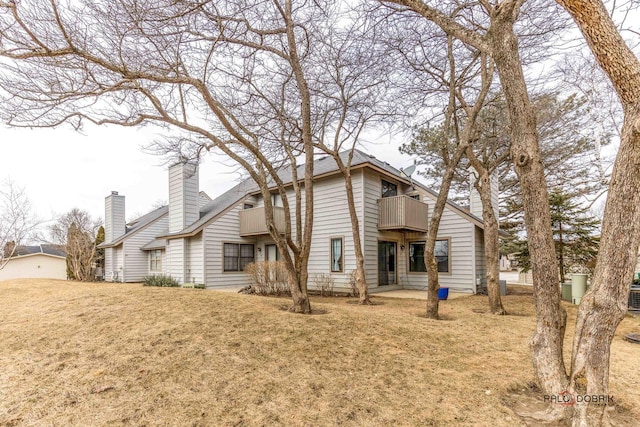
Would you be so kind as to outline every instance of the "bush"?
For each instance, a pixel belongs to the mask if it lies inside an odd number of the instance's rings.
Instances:
[[[313,279],[314,287],[320,292],[321,296],[334,296],[334,287],[335,281],[330,275],[322,273],[323,274],[316,274]]]
[[[144,279],[144,286],[168,287],[178,287],[180,286],[177,280],[168,275],[153,275],[151,276],[146,276]]]
[[[286,269],[282,261],[259,261],[247,265],[244,270],[250,277],[252,283],[247,293],[253,293],[261,295],[292,296],[286,278]]]

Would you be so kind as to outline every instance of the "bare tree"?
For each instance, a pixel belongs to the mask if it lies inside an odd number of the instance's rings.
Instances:
[[[422,129],[411,144],[402,147],[401,151],[418,154],[424,150],[436,152],[445,170],[441,172],[439,191],[429,223],[425,245],[425,261],[427,273],[427,299],[426,314],[428,318],[438,319],[438,292],[439,286],[437,261],[435,257],[435,246],[441,219],[448,199],[449,191],[460,162],[477,136],[476,121],[491,87],[494,69],[493,63],[485,54],[476,51],[467,56],[464,63],[457,57],[454,45],[457,41],[452,36],[446,36],[446,55],[440,63],[438,71],[432,74],[446,92],[448,96],[443,122],[439,127]],[[479,77],[477,85],[469,84],[471,80]],[[467,103],[467,97],[473,97],[473,103]],[[430,62],[435,63],[432,56]]]
[[[474,9],[486,17],[485,28],[469,27],[463,20],[457,21],[443,12],[447,5],[438,10],[422,1],[398,0],[390,3],[399,4],[440,26],[445,32],[490,55],[496,63],[505,96],[510,121],[511,155],[520,182],[525,221],[532,258],[537,322],[532,344],[534,369],[541,386],[546,393],[557,395],[568,390],[577,394],[606,393],[608,385],[608,368],[610,344],[616,327],[624,315],[631,274],[640,241],[640,194],[638,165],[640,161],[637,126],[639,118],[640,66],[637,59],[624,43],[600,1],[560,1],[570,12],[581,28],[601,66],[609,76],[622,102],[625,115],[620,148],[613,172],[603,227],[600,254],[593,279],[594,286],[579,309],[574,345],[571,375],[567,375],[563,358],[563,341],[567,315],[559,302],[559,289],[557,283],[557,265],[554,254],[547,192],[537,134],[535,113],[529,100],[514,27],[523,10],[523,1],[507,0],[492,4],[483,1],[473,4]],[[606,408],[582,402],[577,408],[552,406],[544,418],[570,418],[575,425],[600,425],[606,423]],[[632,206],[631,211],[625,211],[625,207]]]
[[[65,248],[67,264],[67,272],[68,278],[83,281],[89,281],[93,280],[92,273],[92,265],[95,260],[97,249],[96,238],[98,231],[101,226],[101,220],[92,218],[88,212],[78,208],[74,208],[65,214],[59,215],[55,223],[49,226],[50,241],[55,244],[63,245]]]
[[[437,8],[418,0],[398,0],[386,2],[398,5],[397,10],[413,12],[439,26],[445,33],[490,56],[495,63],[505,97],[510,123],[511,157],[520,181],[523,200],[524,214],[533,266],[535,304],[537,315],[537,322],[532,345],[534,369],[543,389],[556,395],[567,387],[567,377],[562,354],[566,314],[560,303],[560,293],[557,280],[557,262],[555,256],[548,201],[548,194],[538,140],[535,112],[529,99],[516,33],[514,27],[521,13],[524,0],[506,0],[496,3],[482,2],[463,2],[470,12],[483,17],[483,22],[467,21],[464,15],[453,18],[449,12],[461,6],[457,3],[444,3]]]
[[[68,231],[72,224],[74,224],[81,230],[94,236],[94,237],[102,223],[101,219],[92,218],[89,212],[80,209],[76,207],[65,213],[57,215],[56,222],[48,226],[49,232],[49,241],[54,244],[63,245],[67,244],[67,237]]]
[[[393,115],[393,107],[386,96],[389,80],[387,75],[392,69],[387,56],[381,55],[376,46],[378,28],[369,21],[366,16],[357,16],[353,11],[340,14],[340,20],[326,33],[321,41],[321,48],[316,57],[310,84],[314,97],[319,101],[315,105],[314,145],[321,151],[331,156],[344,177],[345,190],[350,217],[356,263],[355,278],[359,294],[359,304],[371,304],[364,266],[364,257],[360,231],[360,220],[356,209],[351,168],[356,148],[360,145],[363,132],[368,128],[380,123]]]
[[[188,140],[188,154],[218,149],[240,164],[257,184],[264,200],[268,230],[283,256],[292,293],[294,311],[308,314],[311,310],[307,293],[308,265],[313,219],[313,180],[312,98],[304,71],[314,37],[321,38],[312,28],[323,23],[331,4],[295,5],[289,0],[265,2],[248,7],[242,2],[159,1],[153,4],[131,0],[114,3],[105,1],[72,3],[36,1],[25,3],[2,3],[0,52],[4,72],[0,80],[3,91],[4,117],[11,125],[51,127],[67,122],[79,129],[86,120],[94,123],[133,126],[153,123],[173,129],[175,146],[183,148]],[[271,196],[274,189],[282,199],[285,216],[285,230],[278,230],[274,218]],[[304,168],[297,167],[299,157],[304,158]]]
[[[24,244],[29,240],[36,239],[38,228],[43,221],[38,218],[24,189],[20,187],[12,180],[6,179],[0,189],[0,269],[4,268],[10,260],[19,245]]]
[[[586,40],[595,58],[610,80],[620,100],[625,115],[621,131],[620,145],[613,169],[604,215],[598,256],[590,290],[582,300],[579,308],[574,336],[569,390],[576,394],[607,395],[610,348],[616,329],[627,311],[627,300],[640,242],[640,61],[624,41],[603,3],[598,0],[575,1],[571,0],[558,0],[560,4],[571,14]],[[607,423],[608,414],[605,407],[578,402],[575,407],[574,426],[599,425]]]

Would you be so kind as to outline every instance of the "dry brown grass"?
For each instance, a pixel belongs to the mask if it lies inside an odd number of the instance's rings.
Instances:
[[[504,403],[508,390],[523,388],[533,379],[527,344],[535,322],[530,294],[506,296],[505,306],[514,316],[485,315],[486,298],[473,296],[443,302],[441,312],[447,320],[434,322],[421,317],[424,301],[373,298],[380,305],[366,306],[347,304],[348,298],[312,298],[313,307],[326,314],[303,316],[280,310],[289,300],[190,289],[146,288],[136,284],[92,284],[37,280],[0,282],[0,425],[350,425],[452,425],[511,426],[522,423]],[[626,408],[640,408],[639,346],[628,343],[617,336],[612,350],[611,393]],[[618,333],[640,332],[639,318],[626,318]]]

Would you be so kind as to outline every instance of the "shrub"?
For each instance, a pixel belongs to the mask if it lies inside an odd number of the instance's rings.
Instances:
[[[282,261],[259,261],[247,265],[244,270],[250,277],[252,283],[250,287],[250,293],[261,295],[291,296],[290,289],[286,280],[286,269]]]
[[[334,278],[327,274],[323,273],[321,274],[316,274],[313,279],[314,287],[320,292],[321,296],[334,296],[334,285],[335,283]]]
[[[177,280],[168,275],[153,275],[151,276],[146,276],[144,279],[144,286],[168,287],[178,287],[180,286]]]

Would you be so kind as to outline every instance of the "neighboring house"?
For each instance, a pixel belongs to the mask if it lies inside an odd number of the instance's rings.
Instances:
[[[18,246],[11,257],[6,264],[0,271],[0,280],[5,280],[21,278],[36,278],[59,279],[64,280],[67,278],[66,269],[66,254],[63,246],[57,245],[48,245],[44,244],[33,246]]]
[[[249,284],[249,278],[242,270],[249,262],[279,259],[278,251],[266,229],[264,207],[260,191],[251,179],[245,180],[215,199],[203,204],[199,196],[197,165],[179,163],[169,168],[169,206],[157,209],[129,224],[125,224],[125,197],[114,192],[106,198],[105,229],[105,279],[111,281],[140,281],[146,275],[161,273],[170,275],[182,283],[201,283],[212,289]],[[427,281],[423,255],[429,212],[435,201],[437,194],[386,163],[357,150],[352,161],[352,177],[356,209],[359,216],[367,279],[371,291],[404,288],[424,289]],[[314,182],[314,223],[308,270],[312,289],[314,274],[329,274],[334,278],[336,290],[349,290],[349,273],[355,269],[352,232],[343,178],[331,156],[316,159]],[[448,201],[440,226],[436,247],[441,285],[473,293],[485,274],[482,213],[478,195],[472,194],[469,210]],[[274,189],[273,200],[280,229],[284,228],[282,203]],[[282,181],[290,183],[291,170],[281,172]],[[494,199],[497,206],[497,183]]]

